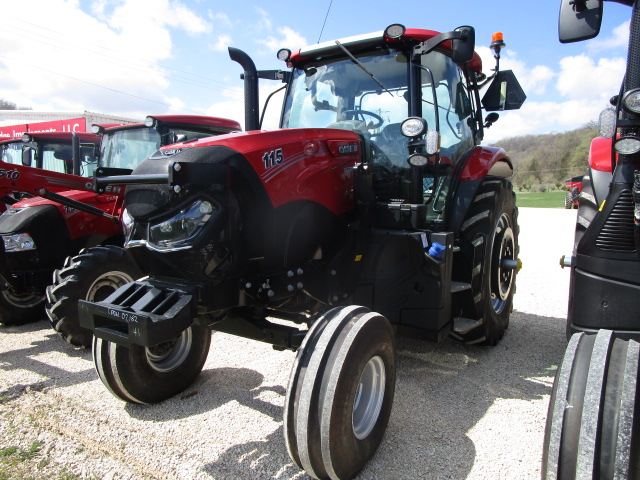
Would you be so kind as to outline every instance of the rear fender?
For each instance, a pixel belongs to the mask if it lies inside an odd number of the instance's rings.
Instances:
[[[612,179],[612,138],[607,138],[597,137],[592,140],[590,147],[588,160],[591,180],[595,199],[595,203],[599,206],[606,197],[608,193],[610,184]]]
[[[513,166],[504,149],[495,147],[476,146],[463,157],[460,162],[464,162],[460,176],[458,177],[453,202],[455,206],[452,210],[450,225],[449,229],[454,232],[458,232],[474,197],[478,187],[485,177],[490,176],[509,178],[513,173]]]

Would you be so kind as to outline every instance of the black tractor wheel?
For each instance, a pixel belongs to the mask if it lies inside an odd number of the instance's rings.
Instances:
[[[119,287],[139,278],[143,275],[128,258],[124,249],[116,246],[100,246],[81,251],[77,256],[67,259],[63,268],[54,272],[53,277],[53,284],[47,287],[46,292],[47,301],[46,312],[53,329],[59,333],[70,344],[86,348],[91,345],[92,337],[91,330],[79,326],[78,307],[78,300],[99,301],[104,300]]]
[[[390,416],[394,393],[396,360],[394,334],[388,319],[363,307],[351,306],[333,309],[317,320],[306,336],[293,367],[285,403],[284,422],[285,439],[290,456],[297,465],[315,478],[352,479],[372,457],[382,440]]]
[[[469,344],[495,345],[501,340],[508,325],[516,286],[519,227],[517,221],[518,211],[511,182],[505,178],[486,177],[478,189],[460,230],[462,251],[455,271],[471,284],[472,305],[466,307],[465,318],[454,326],[453,337]]]
[[[637,341],[617,339],[614,332],[602,329],[596,334],[576,333],[570,340],[561,366],[557,373],[550,401],[545,434],[542,464],[542,479],[572,480],[586,478],[640,480],[640,345]]]
[[[565,194],[565,198],[564,205],[565,209],[572,209],[573,203],[573,196],[570,191]]]
[[[11,287],[0,291],[0,322],[6,326],[15,325],[20,325],[39,320],[44,318],[44,295],[32,292],[28,293],[16,293]]]
[[[202,370],[210,348],[211,332],[208,328],[192,325],[171,341],[148,347],[134,345],[129,348],[95,337],[93,341],[93,358],[95,367],[100,379],[113,395],[127,402],[144,404],[161,402],[182,391],[192,383]]]
[[[579,195],[578,199],[578,207],[574,245],[576,246],[584,234],[598,211],[598,207],[594,192],[590,174],[590,169],[588,168],[582,180],[582,190]]]

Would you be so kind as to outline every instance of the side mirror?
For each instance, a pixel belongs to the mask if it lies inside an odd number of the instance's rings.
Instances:
[[[32,164],[32,157],[31,153],[33,150],[33,148],[28,146],[23,146],[22,153],[22,164],[25,166],[31,166]]]
[[[562,43],[568,43],[580,41],[592,38],[598,35],[601,26],[603,9],[602,0],[562,0],[559,17],[559,24],[558,28],[559,40]]]
[[[519,109],[526,99],[526,95],[520,85],[514,73],[510,70],[504,70],[497,73],[482,99],[482,106],[487,111],[493,111],[512,110]]]
[[[471,61],[473,57],[475,46],[475,31],[473,27],[469,26],[462,26],[455,29],[454,32],[460,33],[459,38],[454,38],[451,40],[452,44],[452,52],[451,57],[454,62],[461,64]]]

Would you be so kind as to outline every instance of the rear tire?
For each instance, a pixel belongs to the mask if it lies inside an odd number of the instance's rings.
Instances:
[[[382,440],[390,416],[395,386],[395,342],[393,330],[386,318],[363,307],[352,306],[333,309],[315,322],[300,348],[292,371],[285,405],[284,428],[288,450],[294,462],[315,478],[349,479],[354,477],[372,457]]]
[[[139,278],[143,275],[128,258],[124,249],[116,246],[98,246],[81,251],[77,256],[67,259],[63,268],[54,272],[53,277],[53,284],[47,287],[46,292],[47,299],[46,313],[53,329],[72,345],[88,348],[91,344],[93,335],[91,330],[81,327],[79,323],[78,308],[78,300],[85,300],[97,302],[105,299],[119,287]]]
[[[576,333],[570,340],[561,366],[557,373],[550,401],[545,434],[542,467],[542,479],[571,480],[585,478],[636,480],[640,478],[640,345],[637,341],[617,339],[613,331],[601,330],[596,334]]]
[[[596,199],[594,195],[594,191],[590,174],[590,168],[587,169],[582,181],[582,190],[579,195],[575,237],[574,245],[577,246],[584,233],[597,213],[598,207]]]
[[[0,322],[6,326],[16,325],[20,325],[43,319],[45,315],[44,310],[44,295],[32,292],[19,294],[10,289],[0,290]]]
[[[571,209],[573,205],[573,197],[571,193],[572,192],[567,192],[565,196],[565,198],[564,205],[565,209]]]
[[[466,315],[476,322],[469,322],[467,328],[455,331],[451,336],[468,344],[496,345],[502,338],[508,325],[516,286],[516,276],[517,270],[514,264],[517,260],[519,250],[518,243],[519,227],[517,221],[518,211],[511,182],[504,178],[486,177],[478,188],[460,231],[461,244],[463,249],[456,269],[471,285],[472,306]]]
[[[182,391],[192,384],[203,368],[210,346],[211,332],[208,328],[192,325],[177,337],[169,341],[150,347],[135,345],[129,348],[95,337],[93,341],[93,358],[95,367],[100,379],[113,395],[127,402],[144,404],[161,402]]]

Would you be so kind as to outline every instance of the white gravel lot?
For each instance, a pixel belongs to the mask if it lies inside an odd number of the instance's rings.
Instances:
[[[0,459],[0,471],[13,478],[184,479],[308,479],[288,458],[282,431],[282,407],[294,352],[276,352],[269,346],[215,332],[209,357],[200,378],[182,395],[153,406],[127,405],[111,395],[96,377],[90,352],[74,349],[56,335],[45,320],[31,325],[0,328],[0,450],[15,446],[25,450],[38,441],[41,449],[27,459],[8,464],[5,456]],[[358,479],[538,479],[547,406],[553,375],[565,349],[565,323],[569,274],[558,266],[560,256],[571,251],[576,212],[571,210],[521,208],[520,212],[522,269],[518,276],[515,308],[507,334],[497,348],[466,347],[451,341],[436,344],[400,337],[398,343],[399,360],[395,402],[386,437],[372,461],[364,468]]]

